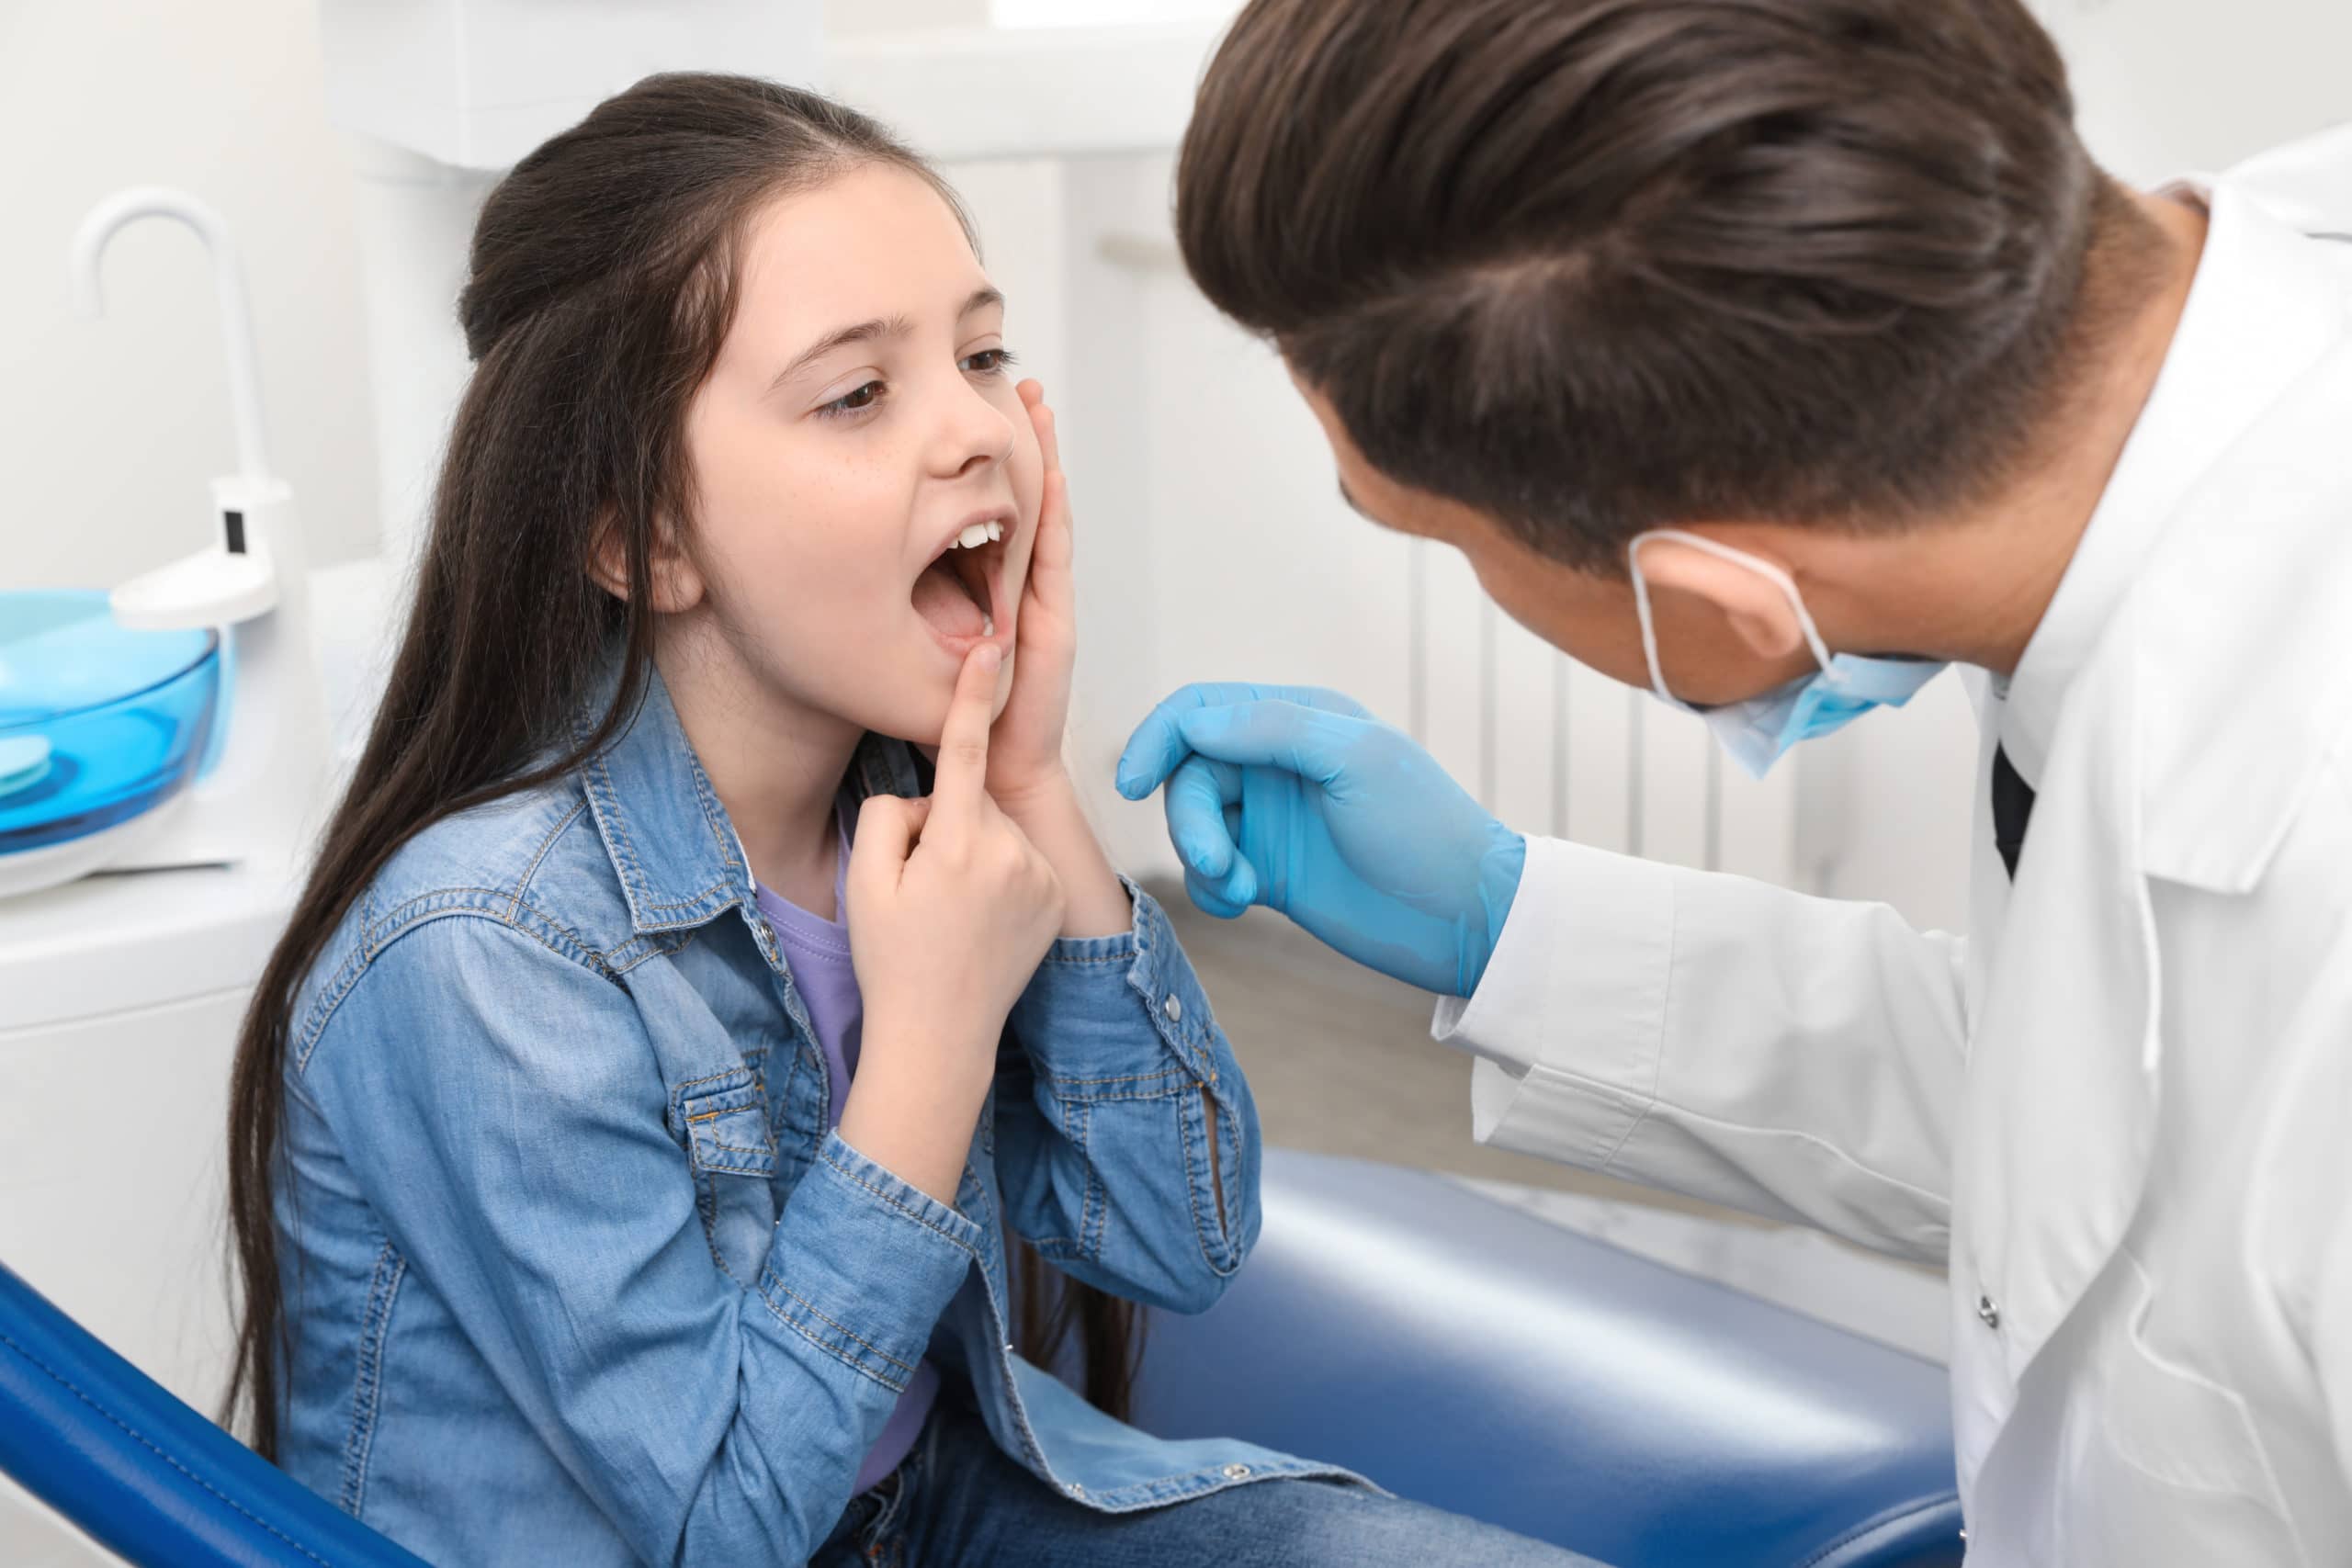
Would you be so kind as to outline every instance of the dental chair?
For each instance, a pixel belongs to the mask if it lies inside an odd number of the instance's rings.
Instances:
[[[1624,1568],[1946,1568],[1962,1557],[1946,1373],[1941,1366],[1557,1227],[1433,1174],[1374,1163],[1270,1149],[1262,1179],[1263,1238],[1218,1304],[1199,1318],[1152,1315],[1142,1369],[1137,1424],[1171,1438],[1221,1434],[1343,1464],[1400,1495],[1493,1522]]]
[[[1432,1175],[1363,1162],[1270,1150],[1262,1242],[1223,1301],[1199,1319],[1154,1315],[1137,1407],[1140,1424],[1172,1437],[1223,1433],[1348,1465],[1398,1494],[1494,1521],[1629,1568],[1940,1568],[1962,1556],[1943,1374],[1930,1363],[1566,1232]],[[122,1559],[179,1568],[417,1568],[420,1561],[283,1475],[102,1345],[0,1265],[0,1470]]]

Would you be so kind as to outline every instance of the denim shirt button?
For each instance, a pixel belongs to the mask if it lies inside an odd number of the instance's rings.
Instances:
[[[1165,999],[1162,1011],[1170,1022],[1180,1022],[1182,1016],[1182,1006],[1179,998],[1171,992]]]
[[[1066,1489],[1072,1497],[1082,1497],[1085,1494],[1085,1489],[1082,1484],[1075,1482],[1068,1483]]]
[[[1227,1479],[1237,1481],[1247,1478],[1251,1472],[1250,1466],[1240,1463],[1230,1463],[1224,1467],[1223,1473]]]

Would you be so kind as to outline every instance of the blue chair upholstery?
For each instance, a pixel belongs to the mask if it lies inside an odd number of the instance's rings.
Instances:
[[[1784,1565],[1794,1568],[1922,1568],[1958,1562],[1957,1515],[1941,1373],[1927,1363],[1546,1225],[1436,1178],[1384,1166],[1276,1151],[1267,1156],[1265,1240],[1224,1302],[1203,1318],[1154,1317],[1140,1406],[1145,1424],[1175,1436],[1224,1432],[1350,1465],[1401,1494],[1471,1513],[1632,1568]],[[129,1562],[184,1568],[418,1568],[418,1561],[265,1463],[81,1329],[17,1276],[0,1266],[0,1469]]]
[[[1224,1434],[1343,1464],[1401,1495],[1495,1522],[1626,1568],[1936,1568],[1962,1557],[1945,1371],[1925,1360],[1566,1231],[1423,1171],[1272,1149],[1265,1157],[1263,1238],[1223,1301],[1198,1319],[1153,1315],[1136,1411],[1141,1425],[1170,1437]]]
[[[422,1562],[287,1477],[94,1338],[5,1266],[0,1266],[0,1469],[109,1550],[134,1563],[193,1568],[423,1568]]]

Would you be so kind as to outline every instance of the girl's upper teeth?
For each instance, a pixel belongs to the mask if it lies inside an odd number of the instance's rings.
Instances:
[[[967,525],[947,547],[952,548],[973,548],[1003,538],[1004,525],[1000,520]]]

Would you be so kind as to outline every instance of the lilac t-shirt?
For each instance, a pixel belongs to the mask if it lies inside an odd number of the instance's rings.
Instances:
[[[831,1089],[828,1125],[838,1125],[859,1056],[863,1012],[845,921],[822,919],[761,886],[756,889],[759,905],[775,931],[825,1057]],[[940,1379],[936,1367],[927,1359],[919,1363],[899,1401],[857,1474],[853,1492],[860,1494],[888,1477],[911,1450],[935,1398]],[[845,878],[850,836],[843,823],[835,888],[836,912],[845,912]]]

